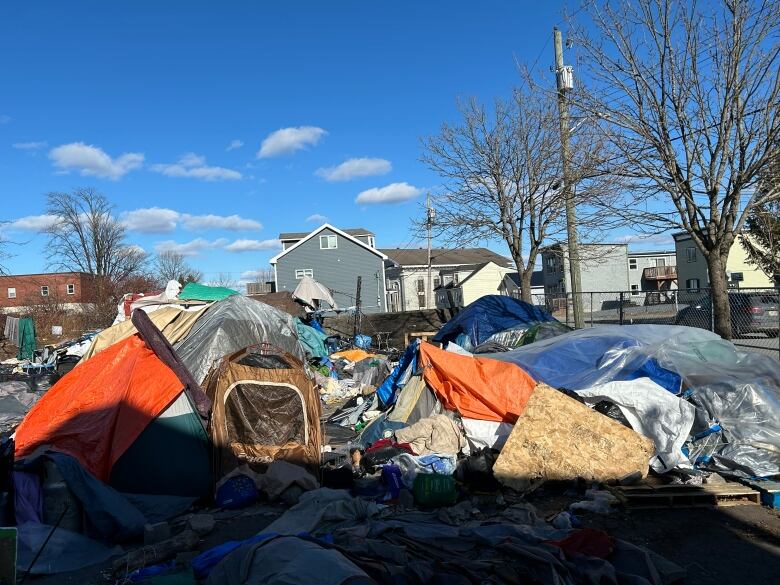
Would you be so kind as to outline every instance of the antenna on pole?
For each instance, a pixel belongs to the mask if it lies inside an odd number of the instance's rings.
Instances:
[[[426,219],[427,241],[427,274],[426,297],[426,308],[432,308],[433,303],[430,301],[435,298],[432,289],[432,228],[435,216],[435,211],[431,206],[431,202],[430,193],[428,193],[426,199]]]

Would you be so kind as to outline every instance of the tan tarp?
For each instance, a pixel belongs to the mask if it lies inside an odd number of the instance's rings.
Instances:
[[[186,336],[196,321],[209,306],[205,305],[197,310],[185,310],[176,306],[165,307],[155,311],[147,313],[150,319],[172,345]],[[81,359],[82,362],[117,342],[134,335],[137,331],[131,320],[127,319],[102,331],[93,339],[92,343]]]
[[[248,348],[225,358],[208,375],[203,385],[213,404],[209,430],[218,457],[217,472],[222,476],[241,464],[269,464],[276,459],[313,467],[319,467],[322,438],[320,423],[320,397],[312,381],[306,374],[302,363],[292,355],[285,353],[255,354]],[[282,358],[290,368],[281,366],[277,358]]]
[[[606,481],[617,480],[637,472],[643,477],[647,474],[649,460],[654,454],[654,446],[652,441],[627,427],[548,386],[540,383],[534,390],[493,468],[494,475],[501,483],[519,491],[526,491],[543,481],[582,478],[587,480]]]

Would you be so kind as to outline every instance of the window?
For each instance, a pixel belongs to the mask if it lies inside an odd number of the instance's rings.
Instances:
[[[665,259],[663,258],[657,258],[656,257],[655,262],[656,267],[665,267]]]
[[[434,288],[438,288],[440,285],[440,281],[439,277],[435,277],[433,280],[433,286]]]
[[[321,235],[320,238],[320,249],[337,249],[337,235]]]
[[[634,296],[638,296],[639,294],[639,286],[637,285],[631,285],[631,295]]]
[[[66,286],[68,296],[69,295],[71,295],[75,294],[75,284],[67,284],[67,288]]]
[[[547,269],[548,272],[552,273],[556,271],[556,261],[555,257],[551,256],[549,256],[546,261],[546,265]]]
[[[459,281],[459,277],[458,273],[454,273],[453,276],[453,284],[456,285],[457,285]]]
[[[694,247],[690,247],[686,248],[686,254],[687,262],[696,262],[697,258],[697,249]]]
[[[41,286],[40,288],[41,292],[41,296],[46,297],[50,296],[49,295],[49,287],[47,286]]]
[[[424,294],[425,292],[425,283],[424,279],[421,278],[417,280],[417,290],[418,294]]]
[[[632,270],[636,270],[637,268],[637,259],[633,258],[629,259],[629,269]]]
[[[9,287],[7,290],[7,295],[9,299],[13,299],[17,296],[15,287]]]
[[[699,289],[700,282],[699,279],[688,279],[686,282],[686,288],[695,290]]]
[[[295,280],[299,280],[305,277],[313,278],[313,269],[296,269],[295,272]]]
[[[375,239],[373,236],[369,236],[368,239],[368,245],[373,248],[375,248]]]

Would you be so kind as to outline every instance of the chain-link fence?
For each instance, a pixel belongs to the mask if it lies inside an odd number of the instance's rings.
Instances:
[[[707,289],[676,289],[661,291],[584,292],[577,295],[582,309],[583,325],[587,327],[609,324],[675,324],[714,330],[711,291]],[[729,291],[733,337],[733,343],[744,350],[757,351],[780,359],[778,332],[780,328],[780,291],[776,289],[739,288]],[[574,327],[574,296],[570,293],[547,293],[534,296],[534,304],[545,307],[559,320]]]

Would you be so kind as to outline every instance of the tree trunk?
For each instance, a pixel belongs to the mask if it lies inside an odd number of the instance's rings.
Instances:
[[[732,340],[732,331],[729,298],[728,295],[728,285],[725,272],[726,259],[716,249],[710,251],[707,260],[709,275],[714,327],[714,332],[723,338],[728,340]]]
[[[530,304],[533,304],[533,301],[531,289],[531,285],[533,272],[533,268],[531,267],[525,269],[523,273],[520,275],[521,289],[521,300]]]

